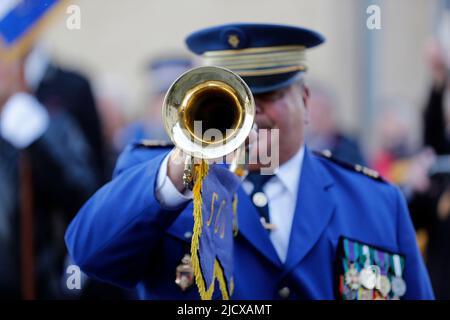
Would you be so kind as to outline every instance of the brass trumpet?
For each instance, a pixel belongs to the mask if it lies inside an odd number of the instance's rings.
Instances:
[[[208,66],[191,69],[179,77],[168,90],[162,108],[162,114],[165,130],[172,141],[177,147],[190,156],[185,169],[185,185],[192,187],[192,165],[195,158],[208,160],[220,158],[233,152],[243,145],[253,126],[255,115],[255,106],[253,96],[247,84],[236,74],[229,70],[217,67]]]

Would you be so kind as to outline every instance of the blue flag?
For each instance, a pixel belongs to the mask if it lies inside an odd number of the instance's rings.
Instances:
[[[197,284],[201,298],[205,300],[211,300],[216,279],[219,283],[223,299],[229,299],[233,291],[233,239],[237,228],[236,221],[237,197],[236,192],[241,180],[224,166],[214,165],[208,171],[208,165],[204,162],[196,168],[197,180],[194,186],[194,229],[191,247],[192,264]]]
[[[48,13],[54,9],[59,4],[65,2],[65,0],[0,0],[0,55],[19,54],[28,49],[38,34],[39,29],[48,17]]]

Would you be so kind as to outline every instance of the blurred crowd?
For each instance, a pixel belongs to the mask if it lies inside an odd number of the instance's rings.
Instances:
[[[161,107],[166,91],[175,79],[194,65],[190,58],[182,55],[165,54],[153,58],[146,66],[146,92],[141,114],[130,119],[126,115],[127,99],[119,84],[113,81],[92,84],[82,72],[70,70],[55,63],[45,49],[36,44],[21,61],[0,61],[0,251],[2,255],[0,266],[0,298],[79,299],[102,298],[133,299],[134,293],[83,277],[81,290],[69,290],[66,285],[67,277],[66,269],[71,263],[67,255],[63,238],[66,227],[83,203],[110,178],[118,155],[127,144],[145,139],[168,140],[161,123]],[[423,97],[423,106],[414,106],[398,97],[388,97],[380,102],[373,132],[374,142],[369,149],[361,144],[360,134],[346,131],[340,124],[337,96],[332,88],[319,82],[311,82],[310,121],[307,134],[307,144],[313,150],[331,150],[334,155],[344,161],[368,166],[380,172],[385,179],[400,186],[408,202],[417,233],[417,239],[427,264],[437,298],[450,299],[450,239],[450,91],[449,54],[436,42],[432,42],[427,49],[430,81],[427,95]]]

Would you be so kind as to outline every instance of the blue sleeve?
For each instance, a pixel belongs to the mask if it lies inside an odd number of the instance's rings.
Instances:
[[[155,187],[157,174],[161,163],[167,153],[159,152],[157,156],[143,162],[129,166],[123,165],[124,169],[110,182],[104,186],[93,195],[78,213],[67,229],[65,237],[66,243],[70,256],[83,272],[96,279],[129,288],[134,287],[143,277],[145,270],[148,270],[148,265],[153,262],[152,253],[165,231],[176,219],[183,208],[173,211],[168,211],[161,208],[155,196]]]
[[[397,235],[400,251],[405,257],[404,278],[406,282],[407,290],[404,299],[413,300],[425,299],[426,300],[434,299],[434,295],[428,273],[418,247],[417,244],[416,237],[405,199],[398,188],[396,188],[397,205],[398,207]]]
[[[170,148],[162,147],[155,147],[151,148],[139,147],[133,144],[129,144],[119,156],[113,173],[113,177],[116,177],[124,171],[138,164],[142,163],[158,156],[162,153],[167,154],[170,150]]]

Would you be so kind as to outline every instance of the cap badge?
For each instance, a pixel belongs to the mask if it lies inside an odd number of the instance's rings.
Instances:
[[[239,37],[235,34],[232,34],[228,36],[228,42],[233,48],[237,48],[239,45],[240,41]]]

